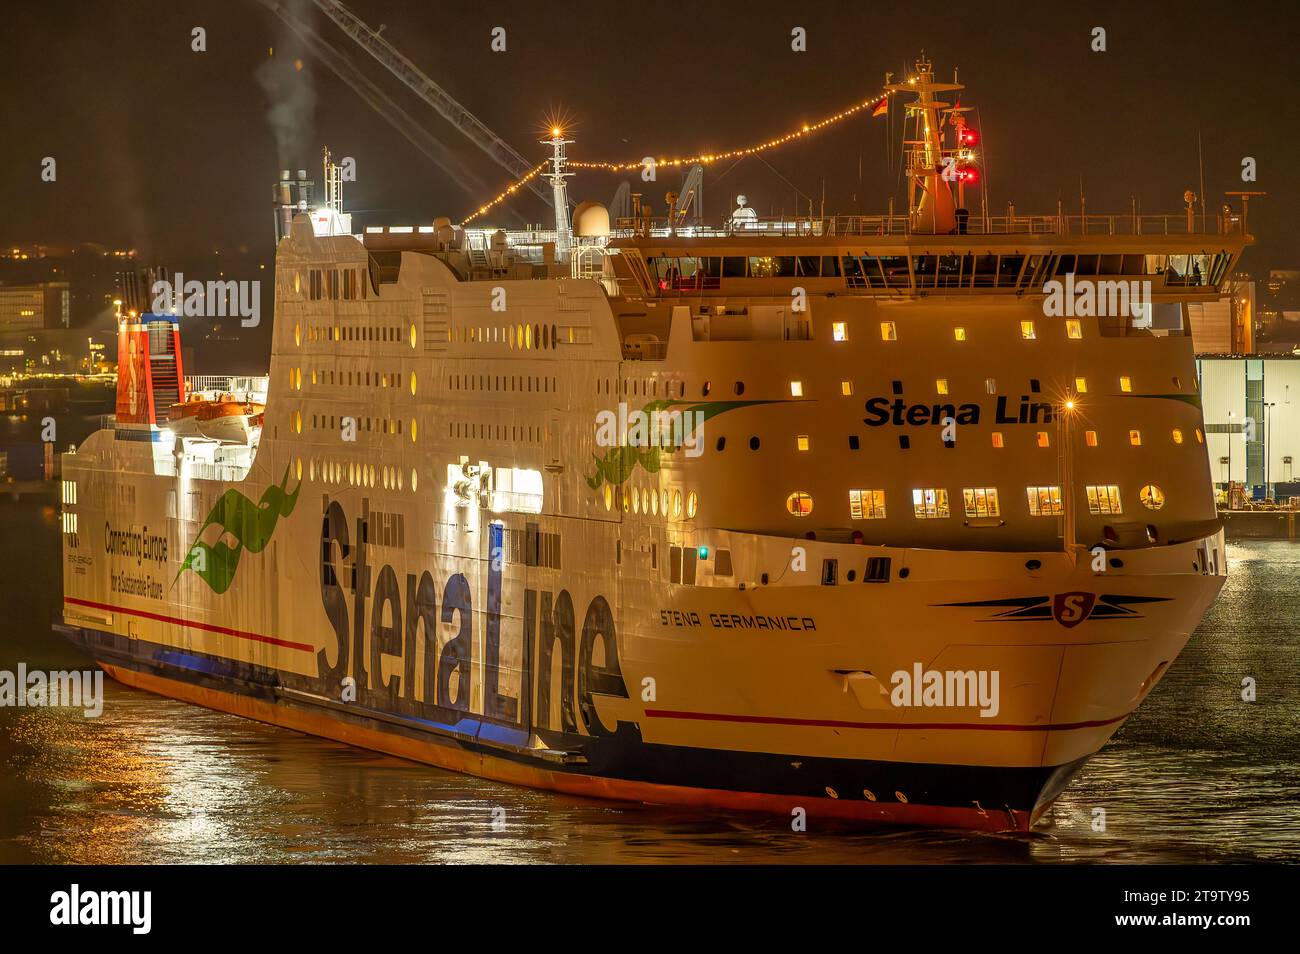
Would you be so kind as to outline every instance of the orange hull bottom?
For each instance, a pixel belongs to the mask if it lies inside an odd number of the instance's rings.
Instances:
[[[896,803],[849,802],[828,798],[809,798],[657,784],[550,770],[434,742],[428,742],[341,721],[295,707],[274,705],[255,698],[199,686],[102,663],[105,672],[124,685],[257,721],[433,766],[524,787],[554,791],[570,795],[653,805],[753,812],[789,817],[794,809],[803,808],[811,818],[995,831],[1026,831],[1049,805],[1041,805],[1033,814],[1019,810],[991,810]]]

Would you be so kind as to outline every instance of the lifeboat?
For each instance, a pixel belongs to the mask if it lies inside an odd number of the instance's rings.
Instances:
[[[171,405],[167,424],[176,435],[184,437],[200,437],[227,443],[249,443],[252,430],[261,425],[264,413],[264,404],[241,399],[230,393],[200,392],[191,393],[185,402]]]

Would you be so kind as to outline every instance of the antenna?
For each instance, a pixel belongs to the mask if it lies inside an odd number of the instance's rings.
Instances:
[[[544,176],[551,180],[553,192],[557,238],[556,243],[556,261],[564,261],[567,257],[570,244],[570,223],[568,210],[567,189],[565,179],[573,174],[564,170],[567,159],[565,146],[574,142],[564,138],[561,127],[553,126],[549,140],[540,140],[541,144],[548,144],[552,146],[551,171]]]

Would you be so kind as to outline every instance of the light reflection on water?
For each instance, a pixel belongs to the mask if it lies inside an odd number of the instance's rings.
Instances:
[[[0,709],[0,861],[104,863],[177,862],[597,862],[875,862],[910,863],[1283,860],[1300,858],[1300,688],[1296,662],[1300,644],[1290,599],[1300,575],[1300,545],[1256,541],[1232,547],[1229,584],[1192,642],[1143,707],[1061,797],[1047,820],[1025,837],[909,829],[820,828],[793,834],[784,820],[742,815],[684,813],[568,798],[459,775],[280,730],[106,683],[104,714],[96,721],[58,710]],[[0,593],[8,616],[0,632],[0,668],[82,668],[85,661],[50,633],[48,625],[60,591],[57,523],[36,508],[0,504],[0,539],[23,542],[0,552]],[[1240,702],[1240,680],[1249,674],[1259,682],[1258,702]],[[1097,808],[1105,809],[1105,832],[1092,829]],[[504,824],[494,831],[493,810],[504,809]],[[46,568],[32,590],[33,566]]]

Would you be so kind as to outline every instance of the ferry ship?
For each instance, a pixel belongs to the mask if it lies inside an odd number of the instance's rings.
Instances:
[[[117,415],[63,460],[64,632],[122,684],[287,728],[506,783],[627,802],[989,830],[1027,830],[1161,680],[1225,582],[1224,543],[1213,494],[1186,306],[1218,298],[1248,239],[1243,215],[1184,212],[1172,215],[992,215],[963,208],[977,158],[956,92],[923,58],[909,77],[885,87],[915,131],[906,155],[911,198],[906,215],[761,218],[743,207],[719,226],[687,225],[676,196],[661,217],[644,204],[623,220],[588,202],[546,232],[452,226],[338,228],[339,215],[297,215],[276,253],[274,335],[267,380],[186,380],[177,315],[157,313],[122,320]],[[166,411],[197,390],[265,408],[227,439],[170,428]],[[557,130],[552,180],[564,212],[563,143]],[[1146,290],[1125,306],[1103,307],[1122,282]]]

